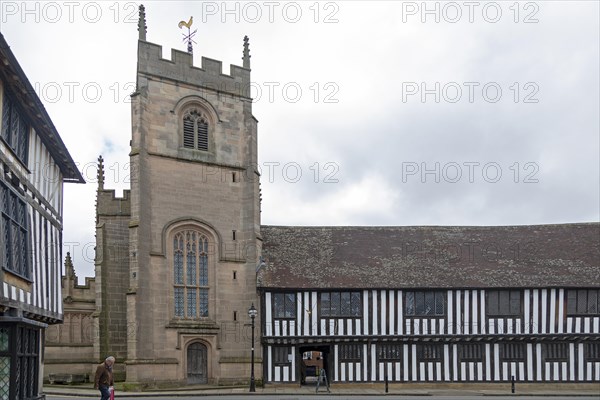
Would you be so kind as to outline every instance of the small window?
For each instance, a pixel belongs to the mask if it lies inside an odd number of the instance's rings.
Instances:
[[[289,364],[290,362],[289,356],[290,352],[288,347],[273,347],[273,361],[275,365]]]
[[[522,343],[505,343],[501,345],[501,361],[525,361],[526,357],[525,350],[525,345]]]
[[[340,344],[338,348],[338,356],[341,361],[349,361],[360,362],[362,359],[362,344]]]
[[[190,110],[183,116],[183,147],[188,148],[205,151],[208,151],[208,119],[196,110]]]
[[[444,316],[446,307],[446,292],[442,291],[407,291],[405,294],[405,316]]]
[[[417,356],[420,361],[438,361],[442,360],[443,348],[442,344],[421,344],[417,346]]]
[[[568,361],[568,343],[544,343],[543,348],[543,356],[546,361]]]
[[[402,344],[394,344],[390,343],[388,344],[379,344],[378,349],[377,356],[380,361],[389,360],[402,360]]]
[[[360,317],[362,308],[361,293],[359,292],[325,292],[321,294],[321,315],[325,317]]]
[[[600,362],[600,343],[596,342],[597,343],[586,343],[585,346],[585,351],[584,355],[585,359],[589,362]]]
[[[488,316],[521,316],[521,291],[517,290],[494,290],[486,292],[486,297],[487,301],[486,306],[486,312]]]
[[[459,357],[461,361],[465,361],[478,362],[482,361],[482,345],[479,343],[465,343],[459,345]]]
[[[272,295],[273,309],[273,318],[296,318],[296,295],[293,293],[276,293]]]
[[[567,315],[600,315],[600,290],[594,289],[580,289],[576,290],[567,290]]]
[[[5,142],[14,152],[21,162],[26,165],[28,153],[29,127],[22,113],[17,104],[8,93],[4,91],[2,110],[2,122],[1,137]]]

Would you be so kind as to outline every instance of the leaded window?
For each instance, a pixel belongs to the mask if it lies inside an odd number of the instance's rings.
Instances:
[[[501,361],[525,361],[526,358],[525,345],[524,343],[502,343],[501,346]]]
[[[543,343],[543,356],[546,361],[568,361],[568,343]]]
[[[338,355],[341,362],[348,361],[360,362],[362,359],[362,352],[363,344],[354,343],[352,344],[340,344],[338,348]]]
[[[208,238],[199,232],[191,230],[187,230],[175,234],[173,240],[173,252],[174,306],[175,316],[179,318],[187,318],[192,319],[204,317],[208,317],[208,286],[209,282],[208,275]]]
[[[443,348],[442,344],[431,343],[433,344],[421,344],[417,345],[417,358],[421,361],[438,361],[442,360]]]
[[[194,109],[186,112],[183,118],[183,147],[188,148],[205,151],[208,151],[208,119],[197,110]]]
[[[521,290],[493,290],[491,291],[487,291],[486,296],[487,301],[486,304],[486,312],[488,316],[521,316]]]
[[[18,158],[23,164],[27,165],[29,127],[17,105],[9,94],[5,91],[3,96],[2,113],[2,119],[1,138],[14,152]]]
[[[38,386],[40,347],[40,338],[39,329],[24,325],[19,324],[0,326],[0,399],[26,399],[37,398],[38,392]]]
[[[360,317],[361,315],[362,307],[361,292],[325,292],[321,294],[321,315],[324,317]]]
[[[402,344],[384,343],[379,345],[378,344],[377,355],[379,360],[402,360]]]
[[[589,362],[599,362],[600,360],[600,343],[598,342],[588,342],[590,343],[585,343],[585,351],[584,355],[585,359]]]
[[[291,362],[289,356],[290,354],[289,347],[273,347],[273,363],[276,365],[288,364]]]
[[[0,356],[0,399],[9,399],[10,377],[10,357],[4,356]]]
[[[596,289],[578,289],[576,290],[567,290],[567,315],[600,315],[600,290]]]
[[[296,318],[296,297],[295,293],[274,293],[272,296],[273,310],[273,314],[274,318]]]
[[[10,360],[11,360],[9,352],[9,328],[0,328],[0,399],[9,399],[10,377]]]
[[[405,294],[405,316],[444,316],[446,308],[446,292],[442,291],[407,291]]]
[[[478,343],[463,343],[459,345],[459,357],[461,361],[473,361],[477,362],[482,361],[483,355],[482,348],[482,344]]]
[[[4,269],[27,279],[31,279],[31,273],[28,260],[28,233],[27,212],[26,203],[12,190],[2,182],[0,182],[0,214],[1,216],[0,227],[2,242],[2,261]]]

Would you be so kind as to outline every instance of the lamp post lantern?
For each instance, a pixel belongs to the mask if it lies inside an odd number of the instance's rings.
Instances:
[[[254,335],[255,319],[258,313],[253,303],[248,311],[248,314],[251,319],[252,336],[251,359],[251,370],[250,387],[249,392],[255,392],[256,390],[255,384],[254,365]]]

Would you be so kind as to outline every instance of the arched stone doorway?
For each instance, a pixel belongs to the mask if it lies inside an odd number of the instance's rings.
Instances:
[[[208,383],[208,354],[207,347],[203,344],[199,342],[194,342],[187,347],[187,380],[188,384],[204,384]]]

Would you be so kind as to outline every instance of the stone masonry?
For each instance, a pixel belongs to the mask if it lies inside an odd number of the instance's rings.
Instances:
[[[223,73],[221,62],[202,57],[200,67],[194,67],[192,54],[173,50],[171,60],[161,59],[161,47],[146,41],[145,17],[141,6],[138,44],[137,89],[132,95],[132,130],[130,158],[131,188],[119,199],[113,190],[105,189],[103,162],[99,157],[97,201],[93,356],[88,370],[111,354],[117,358],[115,373],[118,380],[145,385],[200,383],[247,383],[250,376],[252,335],[248,310],[252,304],[261,309],[256,288],[256,270],[261,250],[259,175],[257,168],[257,121],[252,114],[252,101],[244,89],[250,85],[250,61],[248,38],[244,40],[243,67],[231,66],[229,75]],[[207,250],[202,252],[207,264],[206,271],[180,265],[186,280],[183,285],[177,277],[175,238],[192,233],[207,240]],[[184,118],[191,113],[201,115],[207,126],[207,148],[191,146],[184,139]],[[260,314],[255,321],[255,379],[261,379]],[[186,260],[195,260],[196,254],[186,247]],[[178,290],[185,291],[185,298],[175,296]],[[202,283],[198,282],[195,274],[202,274]],[[196,315],[195,307],[204,310]]]
[[[94,324],[96,320],[92,317],[96,309],[95,295],[96,291],[94,278],[85,278],[85,285],[79,285],[69,252],[65,260],[65,272],[61,283],[63,303],[64,320],[63,324],[52,325],[47,330],[45,337],[45,354],[44,379],[59,382],[89,381],[93,373],[92,366],[97,362],[94,353]]]
[[[240,88],[250,83],[249,56],[246,42],[244,67],[231,66],[230,76],[223,74],[221,62],[202,57],[201,68],[194,67],[191,54],[172,50],[172,60],[162,60],[160,46],[147,42],[143,33],[138,43],[137,91],[132,95],[131,187],[121,200],[103,186],[103,177],[99,176],[97,208],[96,315],[99,321],[94,350],[98,361],[110,354],[116,356],[118,376],[130,382],[153,384],[164,382],[191,382],[197,368],[207,383],[246,382],[250,374],[250,332],[247,311],[252,303],[259,307],[256,289],[256,267],[260,250],[259,178],[257,171],[257,138],[256,119],[252,116],[251,101]],[[208,316],[199,319],[175,316],[173,236],[178,232],[195,230],[208,238],[208,288]],[[208,124],[208,150],[199,150],[183,145],[183,117],[190,109],[202,113]],[[196,360],[191,345],[204,348],[207,353]],[[257,356],[256,372],[262,370]]]
[[[119,360],[125,360],[127,355],[127,334],[135,326],[135,322],[127,322],[126,295],[128,289],[129,247],[130,196],[130,192],[126,190],[122,198],[116,197],[114,190],[104,190],[104,182],[102,158],[99,158],[99,171],[97,197],[96,224],[96,258],[95,262],[96,292],[96,311],[93,316],[96,320],[94,336],[94,356],[99,362],[111,354]],[[125,379],[125,371],[123,363],[118,363],[115,367],[115,378],[120,379]]]

